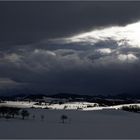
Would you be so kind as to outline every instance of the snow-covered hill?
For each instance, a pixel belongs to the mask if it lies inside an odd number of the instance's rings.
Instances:
[[[123,107],[124,106],[136,105],[140,106],[140,103],[130,104],[126,104],[111,106],[99,106],[99,104],[97,103],[81,102],[69,102],[58,104],[60,103],[47,103],[43,102],[41,103],[37,102],[21,101],[6,101],[1,103],[0,102],[0,106],[16,107],[23,108],[39,108],[50,109],[54,109],[63,110],[61,109],[70,110],[81,110],[85,111],[92,110],[96,110],[111,109],[119,109]]]
[[[114,139],[129,139],[140,138],[140,132],[139,134],[140,126],[140,113],[133,113],[121,110],[119,109],[125,106],[136,105],[140,106],[140,104],[126,104],[114,106],[100,106],[96,103],[84,102],[69,102],[61,103],[42,102],[16,101],[6,101],[0,103],[0,106],[14,107],[25,108],[29,113],[29,117],[23,120],[19,116],[12,118],[6,119],[6,117],[0,117],[0,131],[3,133],[0,133],[0,139],[58,139]],[[61,119],[62,115],[68,116],[63,125],[62,119]],[[43,115],[43,120],[41,119]]]

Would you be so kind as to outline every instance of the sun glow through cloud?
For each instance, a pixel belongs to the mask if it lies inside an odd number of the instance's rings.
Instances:
[[[116,41],[119,46],[123,46],[124,47],[128,46],[129,47],[140,48],[140,22],[136,22],[136,23],[125,25],[127,26],[116,26],[108,27],[100,29],[96,29],[92,31],[75,35],[71,37],[62,39],[65,43],[81,43],[93,45],[99,42],[99,41],[103,41],[112,40]]]

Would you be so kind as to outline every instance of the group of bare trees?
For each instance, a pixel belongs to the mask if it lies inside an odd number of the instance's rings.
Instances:
[[[22,119],[26,119],[24,118],[27,117],[30,115],[28,111],[27,110],[14,107],[6,107],[2,106],[4,107],[0,107],[0,117],[3,118],[10,119],[11,118],[15,118],[15,116],[18,117],[16,116],[21,116]]]
[[[9,119],[16,118],[20,118],[24,120],[24,119],[29,117],[31,114],[27,111],[29,110],[14,107],[9,107],[1,106],[0,109],[0,118],[4,118],[8,120]],[[45,117],[44,115],[40,115],[40,120],[43,121],[44,121]],[[34,120],[35,120],[36,116],[34,114],[30,117]]]
[[[18,108],[14,107],[6,107],[2,106],[1,108],[0,106],[0,118],[4,118],[8,120],[8,119],[15,118],[20,118],[24,120],[24,119],[29,117],[30,115],[30,113],[25,109]],[[63,114],[63,116],[62,114],[60,118],[61,120],[61,121],[63,124],[67,122],[68,118],[68,116]],[[40,115],[41,122],[42,121],[44,121],[45,117],[44,115]],[[36,116],[33,114],[32,117],[33,121],[34,120]]]

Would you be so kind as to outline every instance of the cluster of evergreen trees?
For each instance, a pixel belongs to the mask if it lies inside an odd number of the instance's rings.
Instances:
[[[124,106],[123,105],[122,110],[133,112],[139,112],[140,111],[140,107],[137,105],[131,105],[129,106]]]

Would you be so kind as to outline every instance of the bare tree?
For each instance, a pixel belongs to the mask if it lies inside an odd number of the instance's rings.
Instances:
[[[35,115],[33,113],[32,117],[34,121],[35,118]]]
[[[61,117],[62,123],[65,123],[65,119],[66,120],[69,118],[65,115],[62,115]]]
[[[5,119],[8,120],[11,118],[9,114],[6,114]]]
[[[12,117],[13,118],[16,116],[14,115],[19,115],[19,112],[20,108],[9,108],[9,113]]]
[[[44,121],[45,116],[43,115],[41,115],[41,121]]]
[[[7,116],[7,115],[13,118],[16,116],[14,115],[19,115],[19,112],[20,108],[12,107],[8,107],[2,106],[4,107],[0,107],[0,113],[2,117]]]
[[[27,118],[29,116],[29,112],[27,110],[23,109],[21,112],[22,119],[24,120],[26,116]]]

